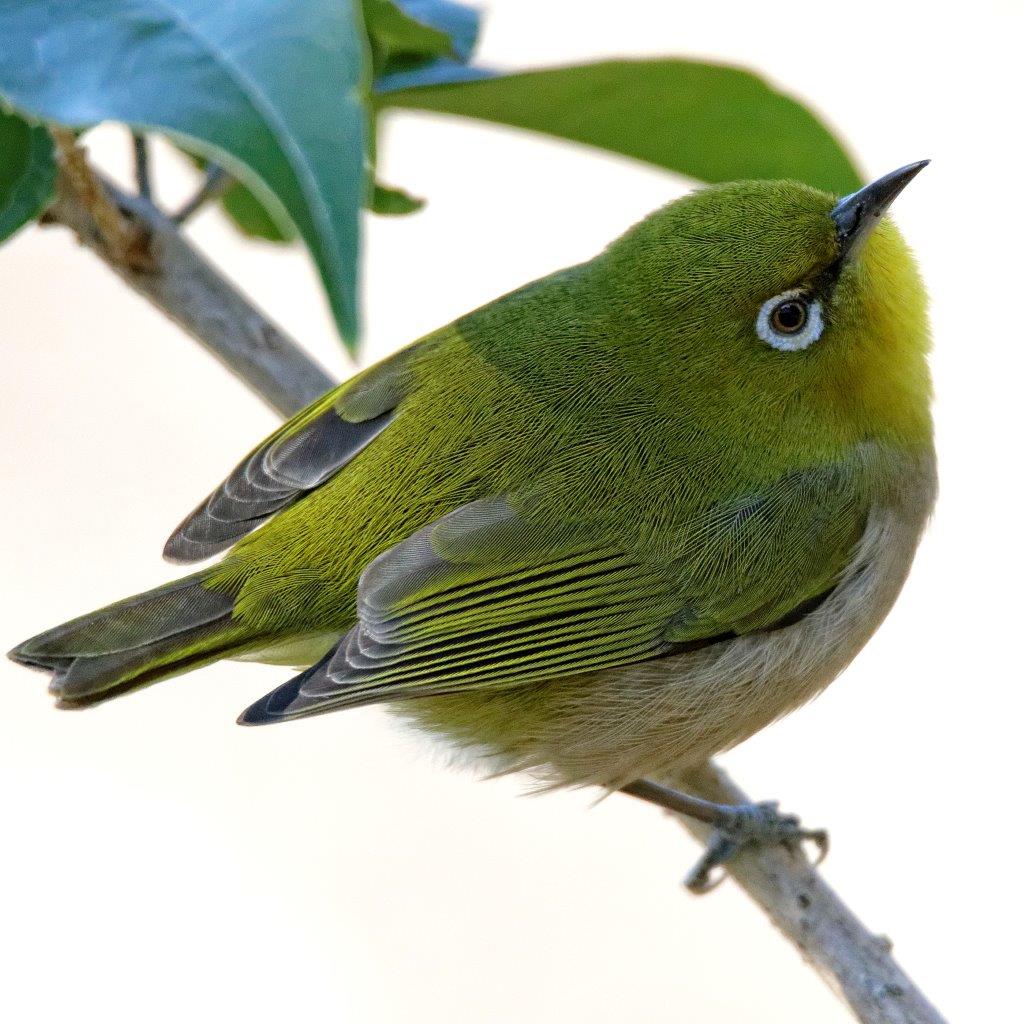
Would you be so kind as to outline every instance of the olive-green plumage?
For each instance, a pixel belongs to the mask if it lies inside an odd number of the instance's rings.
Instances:
[[[65,704],[81,706],[226,656],[315,666],[247,711],[245,721],[272,721],[380,700],[511,767],[535,768],[560,781],[620,784],[669,762],[686,763],[742,738],[824,686],[858,650],[895,598],[933,499],[925,302],[911,257],[891,222],[857,227],[856,253],[835,214],[836,197],[790,182],[746,182],[701,190],[651,215],[593,259],[506,295],[364,371],[294,418],[252,453],[168,541],[168,557],[191,562],[230,547],[222,561],[183,581],[97,612],[28,641],[12,655],[54,673],[54,690]]]

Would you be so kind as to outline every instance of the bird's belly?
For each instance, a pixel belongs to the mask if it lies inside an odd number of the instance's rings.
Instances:
[[[770,632],[750,634],[690,652],[622,667],[489,693],[470,692],[391,705],[392,710],[477,755],[482,753],[495,770],[527,770],[554,784],[595,784],[618,787],[638,777],[671,775],[737,743],[814,696],[847,666],[888,612],[906,578],[924,518],[905,514],[905,510],[883,509],[872,512],[856,558],[826,602],[794,624]]]

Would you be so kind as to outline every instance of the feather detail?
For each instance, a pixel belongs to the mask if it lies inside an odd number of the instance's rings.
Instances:
[[[232,622],[232,595],[204,587],[204,574],[198,574],[85,615],[27,640],[9,653],[9,657],[22,664],[52,672],[49,690],[66,706],[84,706],[215,660],[244,645],[243,634]]]
[[[295,430],[284,432],[251,453],[213,493],[178,526],[165,545],[164,556],[174,562],[191,562],[207,558],[229,547],[273,515],[321,485],[349,462],[391,422],[392,414],[384,413],[364,422],[352,423],[343,420],[332,405]]]

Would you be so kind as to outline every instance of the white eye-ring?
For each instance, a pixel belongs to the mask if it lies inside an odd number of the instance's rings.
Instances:
[[[799,351],[805,349],[819,339],[824,328],[821,304],[817,299],[810,299],[798,288],[775,296],[764,303],[760,309],[756,322],[757,333],[761,340],[780,351]]]

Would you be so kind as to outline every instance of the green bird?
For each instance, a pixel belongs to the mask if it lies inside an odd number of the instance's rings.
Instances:
[[[888,613],[904,581],[935,496],[926,299],[912,255],[884,211],[927,161],[899,169],[844,199],[789,181],[747,181],[702,189],[651,214],[593,259],[527,285],[428,335],[324,395],[260,444],[172,534],[164,554],[180,563],[227,555],[199,572],[41,633],[10,652],[16,661],[52,672],[50,687],[62,707],[84,707],[227,657],[309,668],[242,712],[243,724],[275,723],[378,701],[485,758],[496,771],[526,770],[555,785],[594,785],[627,792],[705,818],[720,830],[698,876],[746,841],[807,834],[768,804],[733,808],[703,803],[658,783],[740,741],[814,696],[846,667]]]

